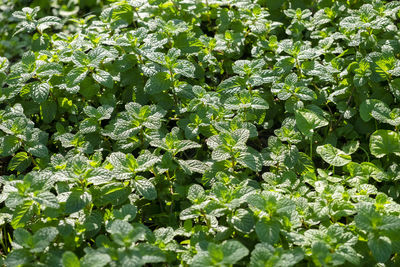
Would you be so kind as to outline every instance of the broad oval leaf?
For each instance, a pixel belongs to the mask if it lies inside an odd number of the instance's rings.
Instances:
[[[336,166],[343,166],[351,162],[351,156],[341,150],[334,147],[330,144],[324,144],[326,145],[318,146],[316,150],[318,154],[322,157],[323,160],[331,165]]]
[[[370,140],[370,150],[373,155],[378,158],[381,158],[388,154],[393,153],[399,156],[400,156],[400,135],[397,133],[393,131],[389,130],[377,130],[371,135]]]
[[[327,126],[329,123],[322,115],[308,109],[302,109],[295,112],[296,124],[296,125],[301,132],[306,136],[312,136],[315,130],[322,127]]]
[[[135,181],[135,186],[138,192],[145,198],[149,200],[153,200],[157,198],[157,192],[155,187],[151,182],[144,178],[145,179],[142,179]]]

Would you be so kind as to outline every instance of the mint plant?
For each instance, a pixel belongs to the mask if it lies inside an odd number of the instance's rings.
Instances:
[[[165,0],[31,1],[0,1],[0,266],[227,266],[398,266],[400,261],[400,160],[400,38],[399,34],[400,2],[379,0],[225,1],[214,0],[202,1]]]

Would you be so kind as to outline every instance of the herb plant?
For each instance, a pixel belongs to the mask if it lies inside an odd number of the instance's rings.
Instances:
[[[98,0],[0,1],[0,266],[62,266],[67,267],[140,266],[400,266],[400,34],[400,1],[373,0],[256,0],[204,0]]]

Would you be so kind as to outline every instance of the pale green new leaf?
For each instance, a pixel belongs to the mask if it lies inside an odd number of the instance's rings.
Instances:
[[[80,267],[80,262],[78,258],[74,253],[70,251],[67,251],[63,253],[62,257],[62,261],[63,267]]]

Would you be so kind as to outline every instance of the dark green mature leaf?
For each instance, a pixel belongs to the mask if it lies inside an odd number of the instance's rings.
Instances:
[[[372,252],[372,254],[377,261],[383,263],[387,261],[390,257],[392,253],[392,248],[390,238],[383,236],[380,237],[374,237],[368,240],[368,246]]]
[[[280,226],[278,222],[274,221],[268,221],[264,219],[263,219],[256,223],[255,229],[258,237],[261,242],[266,243],[273,245],[279,240]]]
[[[315,112],[311,110],[306,109],[302,109],[295,112],[296,119],[296,125],[301,132],[305,135],[307,136],[311,136],[313,135],[315,130],[322,127],[327,126],[329,123],[322,115]]]
[[[22,228],[17,228],[14,232],[15,242],[20,245],[24,247],[29,248],[33,246],[33,241],[31,233],[30,233],[26,230]]]
[[[252,213],[246,210],[242,209],[239,209],[235,212],[234,216],[231,217],[230,221],[235,229],[241,232],[247,233],[251,232],[254,226],[254,218]]]
[[[87,205],[90,203],[90,198],[88,194],[84,192],[77,191],[73,191],[69,196],[66,202],[65,208],[65,212],[68,213],[73,213],[81,210]]]
[[[158,72],[158,73],[150,77],[146,83],[144,89],[146,93],[153,94],[160,93],[160,92],[168,90],[172,85],[172,84],[168,76],[169,74],[165,72]]]
[[[110,261],[111,263],[111,258],[108,254],[100,252],[93,251],[88,253],[81,259],[80,266],[83,267],[101,267],[106,266]]]
[[[238,261],[244,257],[248,255],[249,251],[248,250],[244,245],[237,241],[233,240],[229,240],[224,242],[221,244],[221,249],[223,254],[223,258],[222,262],[226,264],[234,264]]]
[[[127,204],[123,206],[122,205],[121,209],[117,210],[114,211],[114,215],[117,219],[131,221],[136,217],[137,211],[137,207],[133,205],[129,204]]]
[[[42,65],[36,70],[36,74],[41,77],[50,77],[54,75],[58,75],[62,73],[63,70],[61,65],[59,63],[53,62],[49,62],[51,63],[46,63]]]
[[[93,74],[93,79],[100,84],[108,88],[113,88],[113,84],[114,84],[112,76],[107,72],[103,70],[98,70],[98,72]]]
[[[41,103],[40,110],[41,108],[41,115],[45,123],[49,123],[53,121],[55,119],[57,111],[57,105],[55,102],[49,101],[44,101],[46,102]]]
[[[157,192],[154,186],[151,182],[144,178],[135,181],[135,187],[138,192],[145,198],[149,200],[153,200],[156,199],[157,195]]]
[[[177,64],[174,67],[174,71],[177,73],[189,78],[194,78],[195,68],[195,66],[190,62],[186,60],[178,60]]]
[[[45,207],[55,208],[56,210],[60,206],[56,197],[53,193],[45,191],[40,193],[39,193],[32,199],[34,200],[41,205]]]
[[[18,266],[22,265],[27,264],[33,259],[32,254],[25,250],[13,250],[7,257],[5,261],[5,264],[8,266]]]
[[[56,237],[58,234],[58,230],[54,227],[45,227],[40,229],[34,234],[32,239],[33,243],[33,247],[30,251],[36,253],[39,252],[43,252],[50,244]]]
[[[266,243],[258,243],[251,254],[250,267],[272,266],[283,267],[289,266],[293,266],[300,262],[304,257],[304,253],[301,248],[296,248],[292,250],[284,250],[281,248],[276,248]]]

